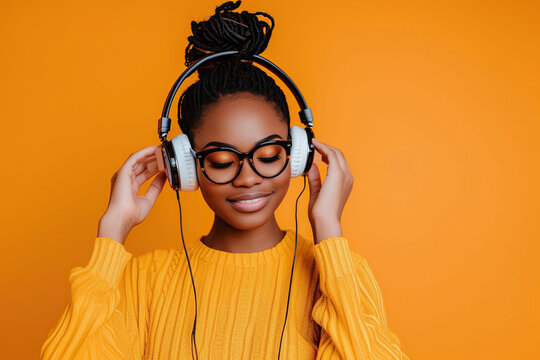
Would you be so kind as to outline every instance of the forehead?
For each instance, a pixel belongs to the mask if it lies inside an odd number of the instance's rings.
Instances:
[[[288,129],[286,123],[272,103],[266,101],[263,97],[250,94],[243,93],[241,94],[227,95],[218,102],[209,106],[204,112],[201,121],[201,125],[194,131],[194,149],[199,152],[208,142],[215,141],[231,144],[239,151],[248,151],[261,139],[273,134],[279,134],[286,140]]]

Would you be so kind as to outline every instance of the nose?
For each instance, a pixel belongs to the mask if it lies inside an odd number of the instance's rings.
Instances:
[[[250,187],[260,183],[263,178],[257,174],[251,166],[249,160],[245,159],[242,164],[240,172],[235,180],[233,180],[232,184],[237,187]]]

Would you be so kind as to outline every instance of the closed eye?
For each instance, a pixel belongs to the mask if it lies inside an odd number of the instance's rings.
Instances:
[[[231,162],[222,163],[216,162],[210,162],[210,166],[213,168],[219,169],[223,169],[228,167],[233,164],[232,160]]]
[[[259,157],[258,160],[259,160],[266,163],[270,163],[276,161],[281,158],[280,157],[279,154],[271,157],[262,157],[264,158]]]

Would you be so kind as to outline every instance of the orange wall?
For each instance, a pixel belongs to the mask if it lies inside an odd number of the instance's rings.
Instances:
[[[284,1],[244,0],[239,10],[264,11],[276,18],[276,28],[264,56],[279,64],[297,82],[314,113],[318,138],[343,150],[355,177],[355,186],[343,216],[343,228],[352,248],[366,257],[383,292],[389,325],[401,340],[404,351],[415,360],[448,359],[540,359],[540,269],[534,262],[540,253],[539,138],[540,92],[539,7],[536,1],[365,2],[361,1]],[[100,217],[108,202],[110,178],[131,152],[159,142],[155,129],[167,92],[182,70],[191,20],[203,20],[223,1],[84,1],[4,1],[1,6],[1,89],[2,217],[0,359],[32,359],[38,356],[41,345],[68,302],[68,270],[88,262]],[[136,255],[157,248],[181,247],[177,201],[174,193],[167,184],[148,218],[131,232],[125,247]],[[199,192],[182,194],[186,236],[192,238],[209,230],[212,215]],[[301,179],[296,178],[278,214],[282,227],[294,228],[293,203],[301,188]],[[301,232],[310,236],[306,212],[307,190],[300,204]],[[174,101],[172,138],[178,133]],[[292,115],[298,106],[290,99]]]

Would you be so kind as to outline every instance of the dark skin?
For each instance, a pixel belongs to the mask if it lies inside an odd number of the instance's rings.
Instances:
[[[197,167],[199,186],[205,201],[215,213],[214,220],[211,230],[202,240],[207,246],[219,250],[236,253],[261,251],[275,246],[283,237],[285,233],[278,225],[274,213],[286,194],[290,183],[290,165],[279,176],[272,178],[262,178],[245,162],[239,175],[233,182],[226,184],[214,184],[204,176],[198,162]],[[200,124],[194,132],[192,147],[196,152],[216,146],[204,147],[208,143],[215,140],[233,145],[240,152],[248,152],[259,140],[277,133],[276,139],[287,139],[288,133],[287,124],[270,103],[256,96],[245,93],[241,95],[229,95],[209,107],[202,116]],[[233,196],[256,191],[272,192],[268,204],[258,211],[249,213],[239,212],[231,206],[226,199]]]
[[[286,194],[290,184],[290,163],[280,175],[273,178],[262,178],[246,163],[239,175],[233,182],[226,184],[214,184],[202,174],[199,162],[196,162],[199,187],[207,204],[215,213],[213,226],[208,234],[201,240],[208,246],[217,250],[235,253],[245,253],[261,251],[276,246],[286,233],[278,227],[274,213]],[[288,133],[287,125],[280,112],[262,97],[248,93],[238,93],[224,97],[207,108],[194,132],[193,149],[198,152],[204,149],[209,142],[216,141],[227,143],[241,152],[249,152],[258,141],[275,134],[275,139],[287,139]],[[132,153],[111,179],[111,191],[107,210],[99,221],[98,236],[111,238],[123,244],[130,230],[146,218],[162,190],[167,178],[163,169],[158,169],[157,156],[161,156],[159,145],[153,145]],[[315,162],[307,173],[310,197],[308,207],[308,213],[315,245],[328,238],[342,236],[341,221],[342,211],[353,187],[353,178],[343,153],[338,149],[313,138],[313,143],[317,152],[328,166],[324,184],[321,180],[318,166]],[[234,196],[258,191],[271,194],[265,206],[257,211],[249,213],[238,211],[226,200]],[[139,196],[140,187],[157,173],[145,194]]]

